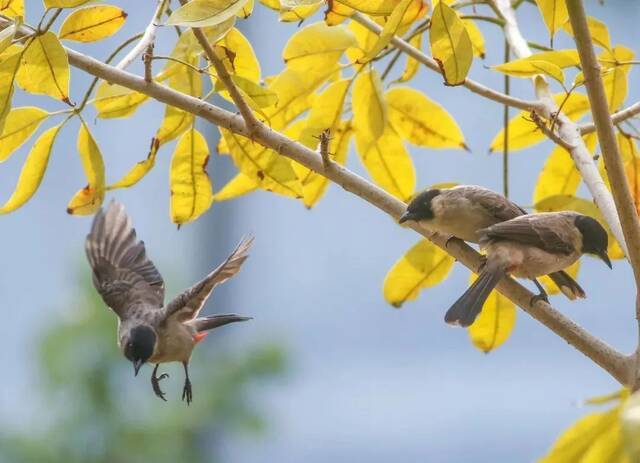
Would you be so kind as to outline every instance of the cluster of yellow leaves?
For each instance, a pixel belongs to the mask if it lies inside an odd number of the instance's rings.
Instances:
[[[593,463],[630,463],[637,460],[640,455],[640,449],[638,445],[640,433],[640,423],[638,419],[640,397],[637,393],[630,397],[627,389],[613,394],[588,400],[586,403],[590,405],[598,405],[610,402],[617,402],[612,408],[606,411],[591,413],[580,419],[563,432],[546,455],[538,462],[543,463],[563,463],[570,462]]]

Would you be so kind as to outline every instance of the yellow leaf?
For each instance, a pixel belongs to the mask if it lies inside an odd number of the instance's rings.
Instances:
[[[269,89],[240,76],[232,75],[232,79],[238,88],[243,92],[243,96],[248,97],[253,102],[254,102],[257,108],[263,108],[278,104],[278,99],[276,93]],[[220,81],[216,84],[215,89],[220,92],[222,96],[231,101],[231,97],[225,89],[225,85]]]
[[[372,48],[378,39],[378,35],[370,31],[360,24],[352,20],[347,27],[354,35],[356,40],[357,46],[346,49],[346,54],[350,62],[356,63],[363,58],[365,54],[365,50],[368,50]],[[364,66],[356,64],[356,69]]]
[[[74,11],[66,18],[61,27],[59,34],[60,39],[71,40],[81,42],[92,42],[100,40],[115,34],[124,24],[127,15],[124,11],[117,7],[108,5],[100,5],[98,6],[91,6]]]
[[[539,74],[544,74],[563,84],[564,82],[564,74],[561,68],[551,62],[538,60],[522,59],[506,63],[501,65],[493,66],[492,69],[514,77],[529,78]]]
[[[560,293],[560,288],[546,275],[539,278],[538,279],[540,283],[542,283],[545,288],[546,292],[550,295],[555,295]],[[579,260],[570,266],[563,270],[568,274],[576,281],[580,266],[580,262]]]
[[[353,33],[347,28],[343,26],[328,27],[324,22],[317,22],[303,28],[292,36],[287,43],[283,51],[283,58],[288,67],[296,70],[312,72],[332,68],[338,61],[347,48],[357,46],[357,42]]]
[[[87,186],[79,190],[70,201],[67,207],[67,213],[74,215],[89,215],[95,213],[101,206],[104,199],[105,191],[105,174],[103,158],[98,146],[84,122],[82,122],[79,130],[77,142],[77,147],[87,179]]]
[[[414,78],[420,68],[420,63],[415,59],[408,56],[406,65],[402,75],[396,82],[406,83]],[[422,48],[422,43],[423,33],[420,33],[411,38],[409,42],[410,45],[419,50]]]
[[[281,7],[280,0],[260,0],[260,3],[269,8],[275,11],[279,11]]]
[[[49,129],[43,133],[33,145],[23,167],[14,192],[8,200],[0,209],[0,214],[8,213],[17,209],[26,203],[35,193],[40,185],[47,167],[52,148],[61,126],[57,126]]]
[[[630,459],[629,463],[640,461],[640,393],[635,392],[624,405],[621,413],[621,417],[623,436],[628,455]]]
[[[386,275],[383,286],[383,292],[385,300],[396,308],[400,308],[405,301],[415,300],[422,289],[437,285],[447,278],[455,262],[454,258],[427,240],[422,240],[407,251],[393,266]]]
[[[382,136],[375,140],[356,132],[356,145],[358,154],[363,164],[375,183],[394,196],[404,201],[410,200],[415,191],[415,170],[410,156],[400,137],[391,127],[387,126]]]
[[[172,13],[167,22],[168,25],[178,25],[192,27],[200,27],[213,26],[219,24],[228,19],[237,15],[246,5],[248,0],[191,0],[190,2],[178,8]]]
[[[291,165],[291,161],[272,150],[266,148],[246,138],[224,129],[220,129],[229,148],[231,157],[234,163],[239,170],[257,183],[261,188],[283,195],[296,198],[302,197],[302,187]]]
[[[312,171],[298,163],[294,163],[293,166],[302,184],[304,193],[303,204],[309,209],[315,206],[323,196],[329,184],[329,180],[325,177]],[[329,154],[331,159],[335,162],[341,165],[345,164],[349,148],[349,144],[353,131],[348,122],[346,122],[336,126],[330,133]]]
[[[551,153],[538,177],[535,187],[533,198],[533,204],[537,203],[547,197],[560,194],[569,195],[574,195],[581,181],[581,177],[570,154],[562,146],[556,146]],[[587,147],[592,153],[595,150],[596,135],[590,134],[583,138]]]
[[[552,44],[553,42],[553,38],[555,34],[569,19],[565,0],[536,0],[536,2],[540,11],[546,26],[549,31]]]
[[[434,9],[431,22],[430,33],[430,39],[432,54],[441,69],[446,85],[459,85],[464,82],[472,63],[473,57],[473,49],[469,35],[464,24],[455,11],[441,1]]]
[[[279,21],[284,22],[299,22],[303,21],[314,14],[321,6],[321,3],[315,3],[317,4],[297,6],[291,9],[281,8],[279,16]]]
[[[21,52],[19,50],[0,61],[0,131],[2,131],[8,114],[11,108],[12,98],[14,90],[14,83],[20,64],[20,58]]]
[[[313,92],[330,78],[335,75],[337,68],[333,68],[327,69],[322,72],[307,73],[286,68],[277,76],[269,86],[270,90],[276,93],[278,100],[277,105],[265,109],[265,114],[267,115],[273,129],[280,130],[287,126],[301,114],[310,108],[314,100],[314,96]]]
[[[616,406],[609,411],[589,414],[579,420],[563,432],[546,456],[539,461],[539,463],[560,463],[569,462],[592,463],[602,463],[612,461],[608,458],[597,460],[592,458],[597,453],[602,452],[612,443],[617,440],[616,436],[621,434],[619,422],[620,406]]]
[[[362,73],[355,79],[352,100],[355,127],[359,134],[360,138],[365,137],[369,140],[374,141],[381,137],[387,124],[388,112],[383,93],[381,80],[377,71],[373,69]]]
[[[234,55],[233,64],[234,74],[258,83],[261,79],[261,72],[260,65],[249,40],[236,28],[232,28],[223,38],[219,40],[216,44],[224,47]]]
[[[385,97],[388,108],[389,121],[402,138],[418,146],[436,148],[460,148],[467,149],[462,132],[455,121],[443,107],[428,98],[420,92],[412,88],[406,87],[395,87],[387,92]]]
[[[366,52],[366,54],[360,61],[361,63],[369,61],[378,55],[390,42],[398,30],[402,22],[404,16],[414,0],[400,0],[400,1],[393,11],[384,25],[383,29],[376,42],[372,48]]]
[[[257,183],[249,177],[242,173],[238,173],[235,177],[228,182],[220,191],[213,195],[213,201],[219,202],[229,200],[246,194],[254,191],[259,188]]]
[[[236,15],[238,17],[242,19],[246,19],[252,14],[254,7],[254,0],[248,0],[246,4],[240,9]]]
[[[26,49],[22,58],[22,64],[17,74],[17,82],[26,92],[37,94],[44,94],[63,101],[69,103],[69,89],[70,73],[68,59],[66,52],[54,33],[50,31],[44,34],[35,36],[25,45]]]
[[[98,87],[94,104],[97,111],[97,117],[105,119],[113,118],[128,117],[132,115],[138,108],[143,103],[148,100],[148,96],[119,85],[113,84],[103,81]]]
[[[0,137],[0,162],[4,162],[15,151],[36,131],[39,126],[49,115],[49,113],[37,107],[19,107],[11,110],[6,119],[3,131]]]
[[[201,133],[192,128],[183,135],[177,144],[172,158],[170,172],[171,201],[170,212],[172,221],[179,225],[190,222],[196,219],[209,209],[213,199],[211,182],[207,173],[206,168],[209,158],[209,151],[207,143]]]
[[[106,187],[107,191],[122,188],[128,188],[136,184],[154,167],[157,153],[159,146],[157,139],[153,139],[150,151],[146,159],[137,163],[133,167],[130,171],[125,174],[124,177],[115,183]]]
[[[477,25],[473,20],[467,19],[462,19],[472,44],[474,56],[484,59],[485,58],[486,50],[484,37],[481,31]]]
[[[331,7],[326,11],[325,16],[325,20],[326,24],[330,26],[334,26],[340,24],[353,15],[354,9],[336,1],[327,6]]]
[[[396,6],[398,0],[335,0],[336,2],[353,9],[372,16],[387,16],[391,14]]]
[[[11,18],[18,17],[25,17],[24,0],[0,0],[0,14]],[[83,1],[89,1],[85,0]]]
[[[188,128],[192,126],[194,119],[194,115],[185,111],[169,105],[166,105],[165,114],[162,123],[155,136],[160,146],[161,146],[183,134]]]
[[[488,353],[500,346],[509,338],[514,328],[516,319],[516,307],[514,303],[501,294],[494,290],[491,293],[484,304],[480,314],[468,329],[468,333],[474,346],[483,352]],[[472,283],[477,277],[473,273],[470,280]]]
[[[638,154],[638,149],[635,141],[632,137],[627,137],[619,133],[618,136],[618,143],[621,150],[624,163],[624,167],[628,183],[634,203],[636,211],[640,211],[640,158]]]
[[[610,43],[610,38],[608,29],[606,25],[602,22],[592,17],[587,17],[587,21],[589,30],[591,34],[593,42],[603,48],[607,49],[607,50],[611,48]],[[568,20],[562,27],[569,35],[573,36],[573,32],[571,24]]]
[[[631,69],[631,64],[618,64],[634,60],[634,55],[633,51],[623,46],[617,45],[610,51],[606,50],[599,56],[599,60],[608,68],[609,72],[603,73],[603,82],[609,105],[610,112],[614,112],[621,108],[626,98],[628,91],[628,75]]]
[[[332,130],[338,126],[343,110],[344,105],[350,85],[350,81],[343,79],[335,82],[330,85],[315,99],[307,120],[305,125],[300,134],[291,135],[296,139],[311,149],[316,149],[319,141],[318,138],[323,131],[328,130]]]
[[[547,139],[546,137],[532,120],[528,111],[521,111],[509,121],[509,150],[515,151],[530,147]],[[589,109],[589,99],[583,94],[573,92],[562,106],[562,111],[566,116],[575,121],[581,118]],[[504,127],[492,141],[490,149],[491,152],[501,151],[503,148],[504,134]],[[553,96],[557,105],[562,104],[567,95],[563,93]]]
[[[45,8],[49,9],[54,8],[72,8],[83,5],[87,3],[92,0],[44,0],[44,4]]]

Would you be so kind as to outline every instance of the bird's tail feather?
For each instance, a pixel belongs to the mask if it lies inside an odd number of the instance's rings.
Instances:
[[[488,263],[474,282],[456,302],[451,307],[447,312],[445,316],[446,323],[466,327],[471,325],[481,311],[484,303],[501,278],[505,275],[505,271],[501,267]]]
[[[253,318],[234,314],[222,314],[218,315],[214,315],[198,318],[190,322],[198,332],[207,331],[231,323],[247,321]]]
[[[568,274],[564,271],[561,271],[550,274],[549,276],[558,287],[565,296],[571,300],[574,300],[578,298],[585,298],[586,294],[582,287]]]

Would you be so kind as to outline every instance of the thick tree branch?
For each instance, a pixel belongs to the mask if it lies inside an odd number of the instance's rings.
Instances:
[[[637,291],[636,298],[636,317],[640,325],[640,298],[638,292],[640,288],[640,223],[633,198],[628,184],[623,161],[617,140],[612,119],[609,113],[608,103],[602,79],[600,65],[596,57],[584,7],[581,0],[567,0],[566,2],[577,48],[585,78],[585,84],[590,103],[593,119],[615,202],[620,218],[625,239],[628,246],[628,256],[634,273]],[[636,390],[640,381],[640,373],[637,369],[637,361],[634,373],[633,386]],[[636,353],[636,360],[640,358],[640,341]]]
[[[613,124],[617,124],[633,117],[640,114],[640,102],[636,102],[630,106],[611,115],[611,120]],[[582,135],[588,134],[596,131],[596,127],[594,123],[588,123],[580,126],[580,131]]]
[[[555,118],[559,137],[571,148],[569,152],[585,183],[613,234],[620,244],[622,248],[629,257],[627,246],[613,198],[602,178],[594,161],[580,134],[579,127],[563,113],[559,112],[547,83],[542,76],[537,76],[533,79],[536,96],[543,104],[542,110],[537,113],[548,119]],[[505,34],[513,52],[519,58],[526,58],[532,54],[526,41],[520,32],[510,0],[496,0],[496,4],[505,19]]]
[[[628,256],[635,274],[636,284],[640,289],[640,223],[626,176],[622,158],[616,138],[614,127],[608,109],[608,103],[600,71],[600,65],[595,54],[585,12],[581,0],[566,0],[567,6],[582,67],[585,77],[585,84],[602,154],[619,216],[628,250]]]
[[[135,61],[135,59],[142,55],[149,46],[154,43],[157,31],[160,26],[161,18],[169,3],[169,0],[158,0],[158,4],[155,12],[141,39],[136,45],[116,66],[117,69],[123,70]]]
[[[320,154],[264,126],[260,126],[257,131],[252,132],[242,118],[209,103],[185,94],[180,93],[155,82],[148,83],[142,78],[114,68],[99,61],[67,48],[70,64],[88,73],[103,79],[145,94],[160,102],[174,106],[201,117],[210,122],[244,136],[253,136],[255,141],[266,146],[322,175],[396,219],[404,212],[406,205],[380,188],[338,164],[332,162],[329,169],[325,167]],[[533,294],[517,282],[511,279],[502,281],[498,287],[499,291],[608,372],[619,382],[624,383],[627,377],[629,359],[625,356],[589,333],[546,303],[540,301],[533,306],[529,305]],[[462,242],[449,242],[448,247],[446,238],[439,235],[432,235],[416,226],[415,230],[429,239],[472,270],[477,271],[481,264],[481,259],[477,252]]]
[[[510,96],[487,87],[470,79],[466,79],[462,85],[474,93],[482,96],[497,102],[523,110],[530,111],[541,108],[541,103],[536,101],[528,101]],[[436,61],[401,38],[395,37],[390,40],[396,48],[402,51],[424,65],[428,68],[440,74],[442,73]],[[364,15],[356,12],[351,18],[369,30],[379,35],[382,31],[382,27],[377,24]]]

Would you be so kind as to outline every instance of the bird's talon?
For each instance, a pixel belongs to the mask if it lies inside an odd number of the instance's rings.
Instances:
[[[193,398],[191,382],[187,379],[185,382],[183,390],[182,399],[184,401],[186,400],[188,406],[192,402]]]
[[[168,373],[164,373],[157,377],[156,375],[159,364],[157,364],[153,371],[152,375],[151,380],[152,387],[154,392],[157,397],[166,402],[165,393],[161,390],[159,382],[164,379],[169,377]]]
[[[542,301],[548,304],[549,302],[547,295],[543,294],[538,294],[531,297],[530,304],[532,306],[536,304],[538,302]]]
[[[455,241],[459,242],[463,242],[463,240],[461,240],[455,236],[454,235],[450,235],[447,239],[445,243],[445,248],[448,248],[450,243]]]

